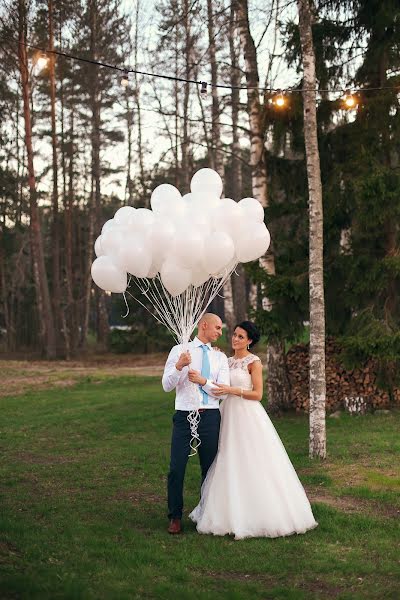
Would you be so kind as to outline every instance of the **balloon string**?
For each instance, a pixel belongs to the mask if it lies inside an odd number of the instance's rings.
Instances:
[[[128,303],[126,298],[126,294],[127,293],[123,292],[123,295],[127,310],[126,314],[121,316],[123,317],[121,318],[126,318],[128,315],[130,311]]]
[[[193,410],[189,412],[187,417],[190,427],[191,436],[190,445],[190,452],[188,456],[191,457],[196,455],[198,451],[199,446],[201,445],[201,441],[200,437],[198,433],[198,426],[200,422],[200,414],[198,410]]]

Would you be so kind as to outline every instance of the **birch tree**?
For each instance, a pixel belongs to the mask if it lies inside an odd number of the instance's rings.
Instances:
[[[246,70],[247,95],[250,132],[250,161],[252,177],[252,187],[253,195],[265,209],[268,205],[267,174],[264,143],[265,125],[264,113],[265,109],[260,102],[259,78],[256,47],[250,30],[247,0],[236,0],[234,4],[236,16],[236,25],[239,33],[244,55]],[[287,406],[289,402],[289,385],[286,370],[284,346],[280,340],[272,338],[268,342],[267,359],[267,382],[268,404],[270,412],[277,412],[280,406]],[[275,275],[275,265],[274,256],[271,250],[260,261],[260,266],[270,275]],[[271,309],[267,296],[263,300],[263,310]]]
[[[310,314],[310,401],[309,416],[310,424],[309,453],[312,458],[326,458],[326,451],[325,402],[326,396],[325,365],[325,317],[323,267],[323,221],[322,190],[317,130],[316,95],[316,76],[315,57],[312,32],[313,16],[309,0],[298,0],[299,26],[303,67],[303,95],[304,129],[309,197],[309,292]]]
[[[31,103],[30,77],[26,43],[27,21],[27,9],[25,0],[18,0],[18,32],[19,36],[18,55],[18,62],[21,80],[21,86],[23,101],[23,109],[25,129],[25,140],[27,160],[30,207],[30,228],[32,260],[36,294],[40,337],[43,341],[43,347],[47,358],[56,358],[56,345],[54,320],[45,265],[42,235],[37,199],[36,179],[34,165],[34,155],[32,139]]]
[[[238,202],[242,197],[242,171],[241,146],[239,132],[240,96],[239,90],[241,75],[241,71],[239,65],[239,56],[240,48],[236,38],[235,17],[234,6],[232,2],[230,10],[228,29],[228,33],[230,64],[229,70],[230,74],[230,83],[232,87],[231,98],[232,140],[231,146],[232,150],[232,160],[231,165],[232,171],[231,182],[233,199]],[[248,319],[247,308],[246,285],[246,278],[243,265],[239,263],[236,269],[236,273],[231,277],[235,318],[236,322],[240,322]]]

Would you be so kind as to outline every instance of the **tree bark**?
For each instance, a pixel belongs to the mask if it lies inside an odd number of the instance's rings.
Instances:
[[[250,30],[248,14],[248,0],[235,0],[236,26],[238,30],[244,54],[246,69],[246,74],[249,122],[250,128],[250,162],[252,173],[252,187],[253,195],[264,207],[268,207],[267,180],[267,171],[265,157],[263,115],[264,109],[261,105],[258,87],[259,79],[256,49]],[[268,344],[266,365],[267,371],[267,383],[268,405],[269,412],[278,412],[280,408],[289,405],[290,392],[287,377],[280,381],[279,375],[276,371],[276,365],[285,365],[283,345],[277,339],[270,339]],[[260,266],[270,275],[275,274],[275,264],[273,252],[269,251],[266,256],[260,259]],[[263,302],[263,309],[269,309],[268,299],[264,293]],[[280,360],[276,359],[280,355]]]
[[[309,0],[298,0],[299,25],[304,75],[303,80],[303,93],[304,127],[309,197],[309,291],[310,313],[310,410],[309,414],[310,424],[309,453],[311,458],[317,457],[326,458],[326,436],[325,413],[326,390],[325,371],[325,319],[323,265],[323,219],[322,190],[317,130],[316,97],[316,81],[315,58],[312,33],[312,14]]]
[[[146,199],[146,184],[145,179],[144,158],[142,134],[142,126],[141,105],[140,90],[139,77],[137,73],[135,73],[135,91],[134,98],[136,106],[137,120],[137,147],[138,155],[141,190],[142,197]],[[135,32],[134,49],[134,68],[136,72],[138,69],[138,55],[139,33],[140,0],[136,0]],[[130,197],[129,205],[133,205],[133,197]],[[131,193],[133,194],[133,189]]]
[[[26,48],[26,29],[27,25],[25,0],[18,0],[18,18],[19,34],[18,61],[21,78],[21,84],[23,100],[23,106],[25,129],[25,141],[27,157],[30,210],[30,227],[31,249],[37,304],[39,327],[39,334],[47,358],[52,359],[56,357],[56,345],[53,312],[50,299],[49,288],[45,265],[42,235],[37,202],[36,182],[33,158],[32,133],[30,102],[30,89],[28,63]]]
[[[63,331],[64,341],[64,345],[66,345],[66,332],[62,325],[61,287],[60,276],[60,233],[58,204],[59,200],[58,193],[58,168],[57,145],[56,118],[56,95],[55,72],[55,55],[50,53],[49,56],[49,75],[50,91],[51,125],[52,155],[53,191],[52,192],[52,214],[53,218],[52,227],[52,301],[56,332],[56,343],[58,347],[61,346],[61,330]],[[48,19],[49,49],[54,51],[54,31],[53,10],[54,12],[53,0],[49,0],[48,5]]]
[[[232,193],[232,197],[237,203],[242,197],[242,168],[240,140],[238,127],[239,123],[240,105],[240,93],[238,87],[240,83],[239,56],[237,45],[235,43],[236,38],[234,6],[232,2],[230,11],[229,30],[230,70],[230,82],[232,86],[231,99],[232,129],[232,174],[231,179]],[[237,265],[236,271],[231,277],[235,320],[237,323],[248,319],[247,306],[246,277],[243,265],[241,263]]]
[[[182,169],[182,182],[184,187],[185,193],[189,192],[190,179],[189,166],[189,123],[188,119],[190,90],[190,84],[185,82],[184,87],[183,110],[183,129],[182,152],[181,171]],[[184,0],[184,14],[183,16],[185,32],[185,78],[189,80],[191,72],[191,30],[190,23],[189,2],[188,0]]]
[[[66,324],[68,340],[68,350],[70,354],[74,354],[79,342],[77,310],[74,297],[75,281],[72,256],[73,256],[73,209],[74,187],[74,108],[72,107],[70,111],[69,136],[67,150],[63,150],[65,165],[65,169],[66,187],[64,194],[64,211],[65,233],[65,262],[66,284],[67,303],[66,310]],[[62,94],[61,102],[63,105],[64,99]],[[71,95],[73,95],[73,85],[72,83]],[[68,172],[67,169],[67,158],[68,160]]]
[[[212,0],[207,0],[208,31],[209,53],[211,73],[211,91],[212,97],[211,116],[211,145],[210,164],[213,169],[218,172],[224,182],[224,169],[223,154],[221,150],[220,103],[219,105],[218,89],[216,86],[218,78],[218,71],[216,57],[216,49],[214,25],[214,19]],[[234,310],[232,284],[230,277],[225,283],[223,287],[224,309],[224,314],[227,331],[227,338],[230,340],[236,320]]]
[[[98,67],[94,67],[93,70],[90,100],[92,115],[91,121],[92,127],[92,178],[94,185],[95,223],[96,231],[100,231],[102,218],[101,205],[101,192],[100,135],[101,124],[100,109],[99,86]],[[107,347],[109,327],[108,326],[108,318],[105,300],[105,292],[96,286],[96,303],[97,325],[96,330],[97,336],[97,340],[104,349]],[[91,0],[90,5],[90,47],[92,59],[96,60],[97,42],[97,0]],[[93,230],[88,242],[88,254],[91,263],[93,255]],[[90,278],[90,270],[88,275]]]
[[[209,52],[211,75],[211,87],[212,103],[211,108],[212,122],[211,129],[212,151],[210,159],[211,167],[218,172],[224,181],[224,171],[223,154],[221,150],[220,114],[220,106],[218,94],[218,89],[216,86],[218,78],[218,70],[216,58],[216,48],[214,24],[215,18],[213,12],[213,5],[212,0],[207,0],[208,32]]]

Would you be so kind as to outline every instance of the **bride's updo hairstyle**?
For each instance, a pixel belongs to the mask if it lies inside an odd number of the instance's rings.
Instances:
[[[249,348],[251,348],[256,345],[260,338],[260,333],[258,329],[254,323],[250,321],[242,321],[244,322],[239,323],[235,326],[235,330],[237,326],[238,327],[246,331],[246,332],[248,336],[249,340],[252,340],[250,344],[249,343]]]

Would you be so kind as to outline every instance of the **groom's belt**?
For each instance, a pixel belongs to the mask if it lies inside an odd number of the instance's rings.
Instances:
[[[201,408],[197,409],[200,414],[201,413],[206,412],[212,410],[219,410],[219,406],[217,406],[215,407],[205,408]],[[180,412],[188,414],[194,410],[196,410],[196,409],[188,410],[184,410],[176,409],[176,412]]]

